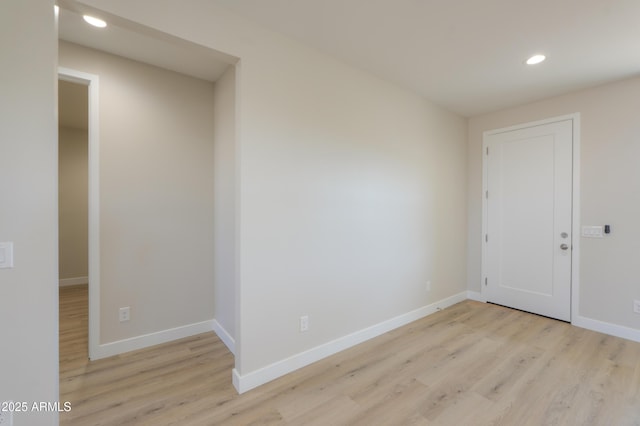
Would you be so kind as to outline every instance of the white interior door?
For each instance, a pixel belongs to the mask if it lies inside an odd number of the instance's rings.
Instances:
[[[558,122],[485,135],[486,192],[485,229],[485,297],[491,302],[563,320],[570,321],[571,305],[572,195],[572,120]]]

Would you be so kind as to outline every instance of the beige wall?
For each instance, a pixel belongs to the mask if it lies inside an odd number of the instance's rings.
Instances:
[[[240,58],[237,98],[237,125],[238,229],[238,309],[236,367],[241,377],[296,355],[466,290],[466,120],[439,108],[420,97],[277,34],[262,29],[209,2],[140,1],[142,2],[85,0],[98,8]],[[298,332],[299,316],[309,314],[311,327],[308,333]],[[432,280],[432,292],[425,291],[427,280]]]
[[[83,0],[119,15],[240,57],[237,140],[239,247],[239,321],[236,325],[241,350],[236,360],[239,373],[246,374],[341,336],[465,289],[466,195],[466,122],[407,92],[296,43],[259,28],[207,2]],[[102,172],[104,248],[108,254],[103,280],[116,290],[103,301],[107,335],[116,338],[198,319],[183,311],[213,313],[202,306],[211,300],[200,278],[212,278],[212,271],[189,267],[204,264],[198,253],[211,263],[213,248],[197,238],[203,234],[201,211],[213,210],[207,201],[194,196],[214,191],[198,185],[208,181],[210,166],[194,137],[186,144],[193,149],[179,151],[164,136],[166,120],[184,129],[203,112],[196,108],[187,123],[176,123],[170,110],[177,108],[186,93],[209,97],[199,83],[169,95],[174,102],[153,102],[164,97],[161,88],[141,76],[139,85],[109,91],[101,106],[148,86],[147,99],[133,99],[112,109],[104,106],[107,123],[117,117],[119,125],[102,129],[101,161],[112,166]],[[0,271],[0,321],[5,341],[2,361],[11,368],[0,383],[0,400],[54,401],[57,397],[57,241],[55,79],[55,35],[52,19],[53,2],[30,0],[0,1],[0,50],[10,67],[2,67],[2,81],[10,81],[0,98],[1,176],[12,185],[1,188],[0,239],[16,243],[16,268]],[[582,223],[611,221],[615,233],[609,239],[582,244],[583,314],[637,326],[628,313],[628,296],[636,297],[633,281],[638,239],[629,223],[637,212],[637,173],[631,166],[639,156],[635,142],[638,80],[636,79],[471,120],[469,132],[469,194],[470,278],[473,290],[479,252],[480,159],[479,136],[482,130],[580,110],[583,124]],[[150,299],[150,304],[132,305],[132,315],[147,319],[125,330],[113,323],[118,305],[132,300],[139,304]],[[95,56],[88,62],[66,54],[67,66],[97,73],[107,64]],[[157,249],[165,242],[197,256],[187,259],[179,252],[177,260]],[[31,414],[28,425],[55,424],[56,413]],[[143,138],[129,132],[142,121],[158,124]],[[311,315],[311,330],[304,334],[297,332],[298,315]],[[198,232],[182,224],[185,212],[198,224]],[[186,163],[199,172],[186,173],[187,185],[180,177]],[[433,278],[433,293],[424,293],[424,279]],[[146,115],[161,103],[167,114]],[[616,249],[608,254],[601,248],[613,243]],[[139,71],[147,66],[128,64]]]
[[[295,44],[285,43],[266,57],[259,57],[251,68],[243,59],[240,91],[246,95],[241,97],[240,246],[241,336],[242,375],[251,372],[466,290],[465,256],[466,228],[466,121],[435,106],[413,94]],[[309,315],[311,330],[303,334],[298,331],[299,316]],[[428,280],[432,281],[432,292],[424,291]]]
[[[637,162],[640,157],[640,121],[637,116],[640,109],[640,77],[627,80],[469,119],[469,182],[469,245],[468,264],[469,289],[480,291],[481,236],[482,148],[482,132],[489,130],[576,112],[581,113],[580,182],[580,216],[582,225],[612,225],[612,234],[602,239],[580,239],[580,281],[579,316],[640,330],[640,315],[632,313],[632,299],[640,299],[640,261],[640,233],[636,222],[640,216],[640,169]]]
[[[59,273],[60,279],[81,278],[88,276],[88,166],[88,137],[87,130],[62,127],[59,130],[58,166],[59,186]]]
[[[100,343],[107,343],[214,319],[213,253],[213,84],[122,58],[62,42],[59,54],[60,66],[99,75],[100,155],[100,280],[101,287],[100,322]],[[126,306],[131,307],[131,321],[122,323],[118,322],[118,309]]]
[[[236,195],[235,116],[235,67],[231,65],[221,78],[215,84],[214,121],[215,146],[214,151],[214,234],[215,238],[214,259],[215,307],[215,317],[218,322],[231,337],[235,338],[235,323],[236,247]]]
[[[466,290],[465,258],[466,226],[466,120],[438,108],[412,93],[288,42],[274,56],[249,66],[242,64],[241,101],[241,217],[240,261],[241,279],[241,352],[244,374],[414,310]],[[299,316],[309,315],[311,330],[303,334],[298,331]],[[432,292],[425,291],[427,281],[432,281]]]
[[[56,37],[53,12],[53,1],[33,0],[5,0],[0,2],[0,49],[3,65],[0,69],[0,179],[3,183],[0,187],[0,241],[12,241],[14,245],[14,269],[0,269],[0,335],[2,339],[0,354],[0,401],[44,401],[53,402],[58,400],[58,345],[57,322],[58,305],[57,212],[57,137],[56,102]],[[14,424],[34,426],[57,425],[57,412],[15,414]]]

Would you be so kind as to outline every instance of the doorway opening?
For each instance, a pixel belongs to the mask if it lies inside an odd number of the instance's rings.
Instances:
[[[73,311],[70,327],[83,327],[87,337],[82,349],[90,359],[94,357],[98,343],[99,279],[98,166],[98,76],[60,67],[59,74],[59,224],[60,289],[72,295],[74,309],[78,307],[81,311]],[[66,330],[61,323],[60,330],[61,337]]]
[[[85,360],[88,356],[88,217],[88,86],[60,79],[58,85],[58,198],[59,276],[60,324],[59,328],[60,358],[67,360],[79,358]]]

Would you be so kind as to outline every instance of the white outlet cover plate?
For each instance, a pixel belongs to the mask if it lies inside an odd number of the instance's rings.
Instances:
[[[125,322],[130,320],[130,307],[123,307],[119,309],[119,321],[121,322]]]
[[[582,237],[589,238],[603,238],[604,234],[604,227],[602,226],[582,226],[582,231],[581,233]]]
[[[309,327],[309,317],[307,316],[301,316],[300,319],[300,330],[301,332],[305,332],[308,331]]]
[[[13,268],[13,242],[0,242],[0,268]]]

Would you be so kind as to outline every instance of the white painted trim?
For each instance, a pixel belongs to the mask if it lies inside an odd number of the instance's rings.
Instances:
[[[233,369],[233,383],[238,393],[243,393],[282,376],[339,352],[376,337],[453,305],[467,299],[467,292],[465,291],[431,304],[374,325],[300,353],[244,375],[240,374],[237,369]]]
[[[235,339],[231,335],[218,321],[214,319],[213,322],[213,330],[222,341],[227,347],[231,353],[235,355]]]
[[[98,345],[94,354],[93,360],[100,359],[164,343],[198,334],[212,331],[214,328],[214,320],[210,320],[147,334],[105,344]]]
[[[232,383],[237,392],[241,394],[251,389],[243,389],[242,386],[243,386],[242,382],[241,377],[237,369],[238,368],[233,368],[232,371]]]
[[[572,114],[573,132],[573,183],[572,194],[573,198],[572,211],[572,223],[573,227],[572,232],[572,271],[571,280],[572,284],[571,291],[571,318],[572,324],[578,319],[580,311],[580,297],[579,293],[580,287],[580,245],[581,241],[580,236],[581,221],[580,208],[580,181],[581,129],[580,113]]]
[[[515,130],[519,130],[527,128],[550,124],[562,121],[573,120],[579,119],[580,113],[565,114],[567,115],[558,116],[536,121],[522,123],[507,127],[495,129],[483,132],[483,136],[495,135],[496,134],[510,132]]]
[[[245,222],[242,219],[242,165],[242,122],[243,96],[242,98],[243,78],[243,62],[240,58],[235,65],[235,93],[234,97],[235,113],[234,156],[235,160],[234,169],[234,237],[235,241],[234,266],[235,270],[234,279],[234,314],[235,318],[234,331],[234,372],[233,376],[235,377],[235,369],[241,370],[242,360],[242,308],[242,228],[241,224]],[[238,389],[236,385],[234,380],[234,386]]]
[[[100,331],[100,245],[99,196],[99,81],[100,76],[62,67],[58,67],[58,77],[62,80],[88,86],[88,202],[88,269],[89,281],[88,294],[89,304],[88,351],[90,359],[97,359],[99,351]]]
[[[579,288],[580,220],[580,146],[581,142],[580,123],[580,113],[574,113],[532,122],[524,123],[508,127],[483,132],[482,159],[482,224],[481,253],[482,259],[481,264],[480,291],[481,299],[486,301],[484,281],[487,276],[487,260],[486,245],[484,241],[484,236],[487,232],[487,210],[488,206],[485,194],[487,187],[487,163],[486,159],[487,137],[496,134],[569,120],[572,122],[573,140],[573,146],[572,165],[573,169],[572,184],[572,254],[571,289],[571,304],[570,308],[572,324],[578,316],[579,310]]]
[[[640,330],[624,326],[597,320],[581,316],[576,314],[572,318],[572,325],[594,331],[622,338],[638,342],[640,342]]]
[[[77,277],[71,278],[59,279],[59,287],[71,286],[76,285],[88,284],[88,277],[84,276],[86,277]]]
[[[471,291],[467,291],[467,299],[480,302],[486,302],[486,298],[484,298],[481,292]]]

